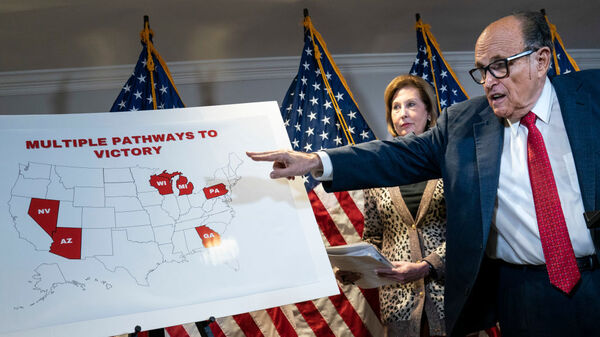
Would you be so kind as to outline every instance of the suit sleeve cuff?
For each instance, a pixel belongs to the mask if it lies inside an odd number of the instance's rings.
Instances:
[[[322,163],[323,168],[321,172],[321,170],[311,170],[311,174],[316,180],[321,181],[331,181],[333,178],[333,171],[331,159],[327,153],[323,151],[317,151],[316,153],[319,157]]]
[[[432,275],[434,279],[440,279],[444,278],[445,271],[443,259],[442,261],[441,257],[434,253],[433,253],[422,259],[426,262],[431,266],[432,266],[435,272],[435,275]]]

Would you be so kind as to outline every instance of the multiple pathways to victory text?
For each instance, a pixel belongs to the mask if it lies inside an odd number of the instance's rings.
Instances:
[[[96,138],[62,139],[26,140],[25,147],[29,150],[59,148],[86,148],[115,147],[111,149],[102,149],[92,150],[97,158],[108,158],[147,155],[157,155],[161,153],[162,146],[157,144],[166,142],[183,141],[187,141],[197,139],[208,139],[218,137],[217,130],[200,130],[196,132],[188,131],[182,132],[127,136],[119,136]]]

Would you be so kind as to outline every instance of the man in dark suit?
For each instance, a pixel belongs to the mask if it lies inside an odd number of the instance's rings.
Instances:
[[[489,25],[478,38],[475,49],[475,68],[470,73],[474,80],[484,86],[485,96],[454,105],[441,114],[436,127],[419,136],[411,136],[312,153],[281,151],[248,154],[255,160],[275,161],[271,178],[289,177],[310,172],[324,180],[324,187],[329,191],[401,185],[443,177],[448,219],[447,228],[446,287],[445,299],[447,331],[456,336],[488,327],[498,320],[503,336],[597,336],[600,319],[600,273],[597,256],[600,249],[600,228],[585,220],[584,213],[600,210],[600,70],[585,71],[559,76],[550,81],[546,75],[550,62],[552,46],[549,28],[540,13],[528,12],[505,17]]]

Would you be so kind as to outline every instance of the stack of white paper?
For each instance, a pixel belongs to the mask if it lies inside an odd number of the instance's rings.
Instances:
[[[375,270],[389,268],[393,268],[392,264],[385,256],[384,257],[374,245],[364,242],[340,246],[330,247],[326,248],[329,259],[333,267],[339,268],[339,270],[357,272],[363,276],[354,283],[363,289],[379,287],[383,285],[397,283],[397,281],[378,276]]]

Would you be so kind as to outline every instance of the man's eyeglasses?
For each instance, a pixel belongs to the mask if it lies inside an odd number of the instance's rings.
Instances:
[[[484,67],[480,67],[476,68],[470,70],[469,73],[475,82],[479,84],[485,84],[486,74],[488,72],[497,79],[501,79],[506,77],[510,75],[509,68],[509,62],[522,57],[529,55],[536,50],[528,50],[506,58],[497,60],[491,63]]]

